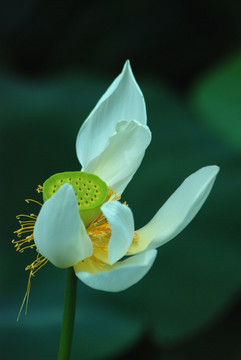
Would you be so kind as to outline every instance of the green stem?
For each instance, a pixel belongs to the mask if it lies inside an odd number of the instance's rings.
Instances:
[[[70,358],[71,346],[72,342],[72,338],[74,326],[75,314],[76,294],[77,282],[77,278],[72,267],[66,270],[65,294],[64,303],[64,308],[62,326],[61,334],[60,343],[59,347],[58,360],[69,360]]]

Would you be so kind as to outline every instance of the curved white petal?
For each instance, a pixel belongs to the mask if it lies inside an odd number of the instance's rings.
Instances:
[[[157,251],[153,249],[146,251],[128,258],[126,260],[119,262],[114,265],[110,267],[109,271],[97,272],[93,274],[86,272],[78,271],[79,269],[74,268],[77,276],[81,280],[87,285],[95,289],[106,291],[115,292],[121,291],[126,289],[133,285],[142,279],[149,270],[153,264],[157,253]],[[96,272],[98,266],[96,263]]]
[[[134,233],[134,221],[132,213],[129,207],[120,203],[119,201],[109,201],[104,204],[101,209],[108,221],[110,225],[111,229],[111,237],[108,246],[108,253],[109,263],[112,265],[119,260],[125,255],[131,244],[133,239]]]
[[[131,247],[129,253],[135,253],[147,249],[159,247],[175,237],[177,235],[187,226],[197,213],[207,198],[212,188],[219,169],[217,166],[209,166],[202,168],[188,177],[166,202],[160,209],[150,222],[145,226],[137,231],[139,238],[139,242]]]
[[[143,95],[133,75],[129,61],[126,62],[121,73],[114,81],[101,98],[80,129],[77,137],[76,146],[77,156],[85,172],[90,161],[99,155],[105,148],[109,138],[113,135],[117,123],[122,120],[128,121],[135,120],[142,124],[146,125],[146,109]]]
[[[72,186],[68,184],[64,184],[50,199],[45,202],[38,216],[34,230],[34,240],[39,252],[57,267],[64,268],[72,266],[81,260],[92,255],[92,244],[86,232],[85,227],[80,217],[75,194]]]
[[[107,146],[99,156],[91,161],[84,170],[84,171],[98,175],[102,179],[110,186],[114,189],[117,194],[121,194],[139,167],[145,153],[145,151],[151,140],[151,133],[148,127],[135,121],[122,121],[117,124],[115,133],[109,138]]]

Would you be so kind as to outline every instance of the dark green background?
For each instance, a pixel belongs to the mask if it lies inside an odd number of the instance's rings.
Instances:
[[[80,126],[106,88],[121,70],[125,60],[130,59],[134,73],[146,99],[148,122],[154,137],[142,164],[123,196],[133,211],[137,228],[145,224],[186,177],[202,166],[217,164],[221,169],[211,195],[194,221],[174,240],[159,249],[157,259],[152,269],[141,282],[124,292],[115,294],[96,291],[78,282],[77,312],[72,359],[138,359],[145,356],[149,359],[173,360],[194,359],[241,359],[241,204],[241,98],[240,1],[181,1],[123,1],[119,3],[109,1],[88,3],[55,1],[10,1],[0,4],[0,119],[1,193],[0,284],[1,289],[0,328],[0,356],[6,360],[25,359],[56,359],[62,315],[64,281],[64,272],[48,264],[33,278],[28,315],[15,322],[25,290],[27,275],[23,268],[33,260],[34,252],[16,253],[11,243],[13,232],[19,227],[15,216],[20,213],[38,213],[39,207],[25,204],[24,198],[42,199],[34,189],[51,175],[57,172],[80,169],[75,152],[75,139]]]

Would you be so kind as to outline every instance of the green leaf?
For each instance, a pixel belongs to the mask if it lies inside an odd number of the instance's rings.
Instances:
[[[240,307],[240,302],[235,304],[230,304],[233,308],[228,310],[228,312],[218,319],[215,324],[212,324],[206,329],[187,341],[182,343],[177,344],[170,348],[162,348],[162,360],[184,360],[188,359],[203,360],[223,359],[238,360],[241,358],[241,346],[240,341],[241,333],[240,322],[241,324]]]
[[[27,316],[23,311],[18,322],[16,320],[25,284],[21,276],[21,267],[17,268],[20,274],[20,278],[16,284],[16,279],[8,275],[8,279],[13,285],[11,287],[5,286],[5,290],[1,298],[1,306],[0,310],[1,322],[0,326],[1,340],[1,351],[8,360],[15,360],[20,354],[27,360],[35,358],[48,359],[55,359],[57,356],[59,343],[63,310],[64,292],[64,279],[65,271],[49,265],[36,275],[32,281],[32,285]],[[98,291],[93,298],[85,295],[79,285],[76,307],[76,316],[72,348],[72,359],[104,359],[117,353],[121,353],[128,350],[142,336],[144,329],[144,324],[143,319],[139,318],[134,314],[129,317],[123,312],[108,303],[104,303],[98,302]],[[10,346],[14,342],[14,346]]]
[[[141,320],[128,318],[119,312],[109,308],[108,309],[101,306],[94,309],[85,304],[78,307],[78,312],[75,322],[74,336],[71,353],[73,359],[104,359],[117,353],[121,353],[129,348],[131,344],[136,342],[142,333]],[[37,308],[36,305],[29,315],[17,323],[15,321],[9,322],[14,316],[13,309],[5,309],[0,311],[1,319],[0,331],[1,333],[1,353],[9,360],[15,360],[20,354],[24,359],[29,360],[34,358],[49,359],[55,359],[57,356],[59,343],[62,314],[62,309],[58,307],[53,307]],[[15,346],[9,346],[14,341]]]
[[[199,79],[191,90],[190,101],[191,107],[204,122],[208,126],[212,129],[229,144],[240,151],[241,149],[241,53],[234,54],[234,55],[220,65],[215,67]]]

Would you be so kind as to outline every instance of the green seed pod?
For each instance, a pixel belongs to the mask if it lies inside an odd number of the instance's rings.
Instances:
[[[73,188],[75,193],[80,215],[86,227],[95,219],[101,214],[100,207],[107,201],[108,193],[108,187],[106,183],[97,176],[93,174],[82,172],[74,171],[76,172],[66,172],[58,173],[52,176],[45,181],[43,185],[43,197],[44,201],[48,200],[52,196],[54,195],[63,184],[69,183]]]

